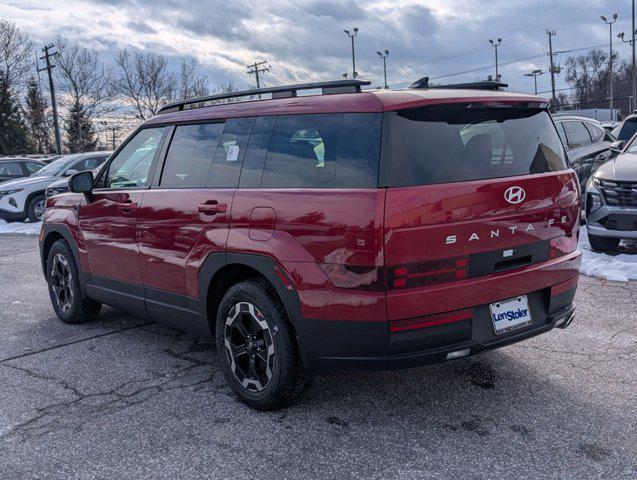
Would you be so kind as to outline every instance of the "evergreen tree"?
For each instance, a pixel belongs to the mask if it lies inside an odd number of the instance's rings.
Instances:
[[[32,141],[38,153],[49,153],[54,151],[53,144],[51,137],[52,123],[52,117],[47,113],[48,105],[39,87],[39,82],[32,76],[28,81],[26,99],[26,108],[25,115],[29,128]]]
[[[65,145],[67,150],[71,153],[77,153],[95,151],[97,144],[97,139],[90,119],[81,103],[77,101],[69,109],[67,117],[64,120],[66,132],[66,136]]]
[[[0,71],[0,155],[9,155],[23,153],[28,153],[33,150],[33,146],[30,141],[28,129],[23,117],[20,107],[13,97],[11,90],[8,83],[5,79],[4,75]]]

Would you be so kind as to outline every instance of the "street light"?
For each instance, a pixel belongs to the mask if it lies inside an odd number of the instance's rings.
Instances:
[[[384,78],[384,88],[388,90],[387,77],[386,60],[389,54],[390,53],[388,49],[385,49],[384,52],[378,51],[377,52],[377,53],[381,58],[383,60]]]
[[[353,34],[352,32],[351,34],[349,30],[344,30],[344,32],[349,36],[347,37],[351,38],[352,55],[353,73],[352,71],[353,78],[355,78],[359,75],[356,71],[355,62],[355,56],[354,37],[356,37],[358,33],[358,27],[354,27],[353,30]]]
[[[496,81],[500,81],[500,77],[498,69],[498,48],[502,42],[502,38],[497,38],[496,42],[495,40],[489,39],[490,44],[495,48],[495,77]]]
[[[617,36],[622,42],[630,44],[632,47],[633,43],[632,36],[630,40],[626,40],[625,37],[625,33],[623,32],[621,32],[617,34]],[[635,32],[636,33],[637,35],[637,32]]]
[[[609,103],[610,119],[615,120],[614,113],[613,84],[613,52],[612,45],[613,41],[612,32],[612,25],[617,21],[618,15],[617,13],[614,13],[611,21],[604,16],[599,17],[609,26],[609,46],[610,50],[609,63],[609,81],[610,85],[609,88],[610,92],[609,97]]]
[[[545,73],[544,71],[540,69],[535,69],[537,70],[534,70],[530,73],[524,74],[525,76],[534,78],[534,91],[537,96],[538,91],[537,88],[537,76],[541,75]]]

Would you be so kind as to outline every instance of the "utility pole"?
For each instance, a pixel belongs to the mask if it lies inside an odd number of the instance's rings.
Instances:
[[[352,75],[355,79],[358,75],[355,64],[355,54],[354,37],[356,37],[358,33],[358,27],[354,27],[353,30],[353,34],[352,32],[351,34],[349,30],[344,30],[344,31],[348,36],[351,40],[352,58],[352,62],[353,68]]]
[[[614,109],[613,76],[613,50],[612,45],[613,41],[612,34],[612,25],[617,21],[618,15],[617,13],[614,13],[611,20],[608,19],[604,16],[599,17],[609,26],[609,50],[610,48],[609,57],[609,107],[610,119],[613,120],[615,119],[614,113]]]
[[[256,81],[257,89],[260,89],[259,73],[263,73],[268,72],[271,67],[269,64],[267,67],[260,67],[267,64],[267,60],[263,61],[254,63],[246,66],[249,75],[255,75]],[[258,96],[261,98],[261,95]]]
[[[495,40],[489,39],[490,44],[495,48],[495,81],[498,82],[500,81],[500,77],[498,67],[498,48],[502,42],[502,38],[497,38],[496,42]]]
[[[555,83],[555,73],[557,73],[557,70],[554,64],[554,55],[552,45],[552,36],[555,36],[556,34],[555,30],[546,30],[547,36],[548,34],[549,44],[550,70],[551,78],[552,104],[552,111],[555,112],[557,108],[557,103]]]
[[[381,58],[383,60],[384,78],[384,88],[388,90],[387,77],[386,60],[389,54],[389,51],[390,50],[386,49],[382,52],[377,50],[377,53]]]
[[[56,67],[51,62],[51,57],[57,56],[58,52],[52,52],[54,45],[50,44],[43,47],[44,56],[39,58],[46,60],[46,67],[42,68],[43,69],[38,68],[38,72],[46,69],[48,75],[53,115],[56,149],[56,154],[61,154],[61,141],[58,118],[56,101],[53,78],[52,75],[52,68]]]
[[[524,74],[525,76],[534,78],[534,91],[537,96],[538,91],[537,86],[537,76],[541,75],[545,73],[543,70],[539,69],[535,70],[534,70],[530,73]]]

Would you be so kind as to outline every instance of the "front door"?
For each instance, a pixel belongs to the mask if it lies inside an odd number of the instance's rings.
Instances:
[[[90,202],[84,201],[80,207],[79,224],[84,239],[91,270],[92,282],[100,282],[112,289],[123,289],[127,283],[132,288],[142,285],[137,242],[137,227],[139,210],[155,159],[158,155],[166,127],[142,129],[118,152],[99,179]]]

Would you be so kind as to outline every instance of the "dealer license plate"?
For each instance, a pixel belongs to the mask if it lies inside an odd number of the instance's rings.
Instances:
[[[494,328],[495,334],[500,335],[523,327],[531,324],[532,320],[528,304],[528,300],[526,295],[490,304],[490,312]]]

